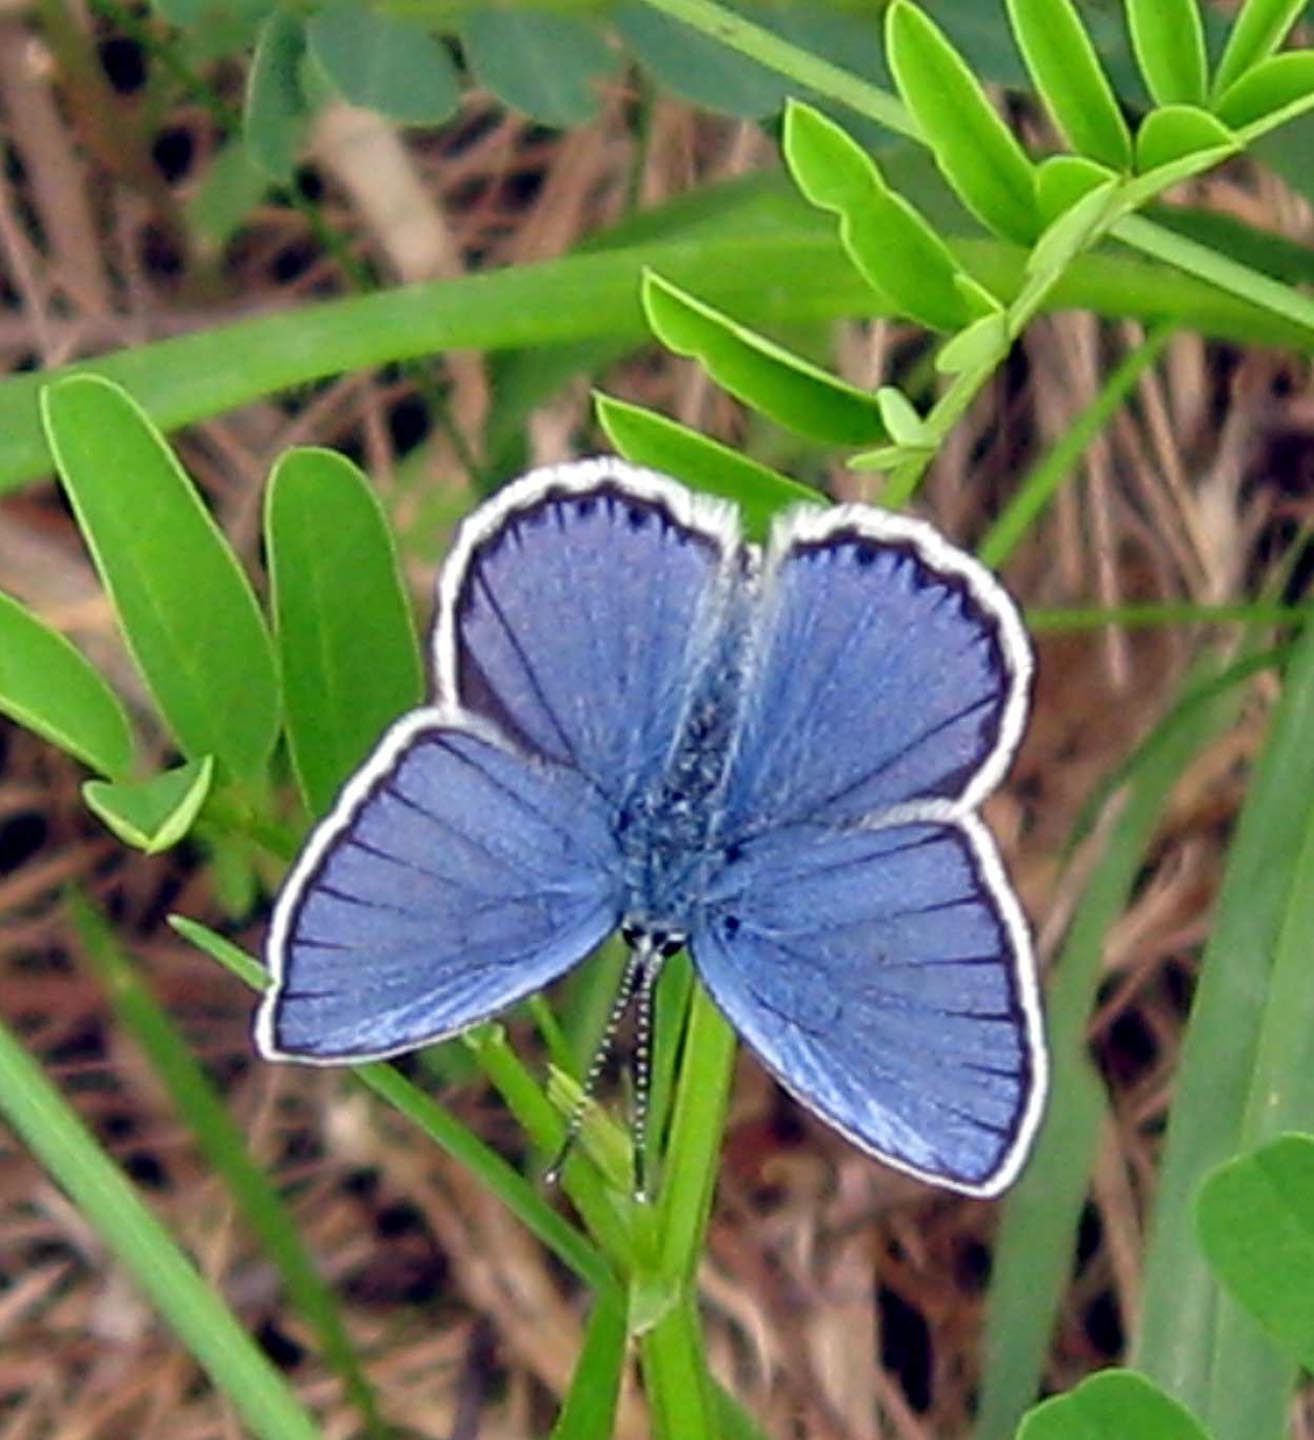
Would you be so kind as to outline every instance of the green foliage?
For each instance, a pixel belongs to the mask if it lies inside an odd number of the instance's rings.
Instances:
[[[1232,842],[1179,1065],[1176,1092],[1150,1231],[1137,1359],[1139,1366],[1191,1406],[1222,1440],[1243,1440],[1248,1435],[1278,1433],[1295,1367],[1278,1357],[1248,1317],[1224,1301],[1197,1242],[1191,1201],[1204,1178],[1227,1160],[1301,1123],[1314,1105],[1306,1044],[1314,1031],[1314,990],[1308,983],[1309,884],[1314,855],[1309,797],[1314,791],[1314,629],[1300,634],[1286,671],[1283,691]]]
[[[309,448],[288,451],[275,466],[266,492],[265,541],[277,648],[283,683],[286,733],[293,767],[310,814],[326,813],[342,781],[360,762],[388,723],[421,701],[423,689],[420,653],[391,532],[377,498],[360,470],[336,453]]]
[[[475,8],[462,22],[460,33],[466,60],[478,81],[508,105],[545,124],[564,127],[588,122],[597,108],[596,84],[615,69],[618,57],[610,50],[595,24],[582,17],[545,10],[488,9]]]
[[[354,0],[331,0],[306,23],[306,41],[310,52],[338,94],[349,103],[374,110],[403,124],[439,124],[454,113],[460,101],[460,80],[444,46],[420,23],[392,17],[384,11],[365,8]]]
[[[1128,170],[1132,159],[1128,127],[1095,48],[1071,0],[1008,0],[1009,18],[1033,82],[1064,139],[1075,152],[1114,170]]]
[[[1256,1319],[1277,1346],[1307,1370],[1314,1369],[1314,1137],[1289,1134],[1225,1163],[1208,1176],[1197,1199],[1196,1214],[1201,1249],[1226,1290]]]
[[[83,1217],[160,1313],[175,1336],[186,1346],[258,1440],[315,1440],[320,1433],[271,1362],[137,1194],[132,1185],[5,1025],[0,1024],[0,1113],[75,1204]]]
[[[1126,8],[1133,47],[1143,76],[1152,97],[1160,105],[1203,105],[1206,99],[1207,83],[1205,44],[1201,14],[1196,0],[1126,0]]]
[[[699,489],[735,500],[741,508],[747,532],[760,537],[765,535],[771,517],[788,504],[818,500],[817,494],[737,451],[655,412],[599,393],[594,399],[599,422],[617,452],[631,462],[678,476]]]
[[[158,853],[178,843],[191,829],[209,793],[213,777],[213,758],[207,755],[138,783],[113,783],[96,780],[85,782],[82,793],[87,805],[124,844],[150,854]]]
[[[644,277],[642,296],[645,312],[654,335],[675,353],[697,358],[710,375],[729,391],[778,423],[812,439],[842,445],[869,443],[885,437],[879,408],[869,394],[838,379],[685,292],[653,272]]]
[[[0,712],[60,747],[103,775],[122,779],[132,767],[134,742],[123,705],[97,671],[65,637],[54,631],[10,597],[0,592]]]
[[[291,179],[309,115],[298,72],[306,47],[304,24],[296,14],[276,8],[262,26],[248,78],[244,117],[244,136],[252,162],[272,180],[285,182]]]
[[[967,65],[934,23],[907,0],[893,0],[887,15],[887,41],[890,66],[903,99],[917,121],[947,180],[971,211],[992,231],[1023,246],[1033,240],[1038,232],[1033,167],[1013,134],[1004,124]]]
[[[784,158],[799,189],[810,202],[839,216],[842,244],[860,273],[892,309],[932,329],[955,330],[995,304],[959,265],[941,238],[907,201],[889,189],[876,165],[841,127],[814,109],[793,100],[786,108],[783,142]]]
[[[142,412],[122,390],[95,376],[74,376],[50,386],[42,395],[42,418],[60,477],[132,655],[175,738],[189,759],[212,755],[226,776],[260,784],[277,735],[279,700],[272,646],[251,588],[223,537],[179,463]]]
[[[1106,1370],[1085,1380],[1068,1393],[1042,1403],[1028,1415],[1019,1429],[1017,1440],[1134,1440],[1210,1440],[1207,1434],[1184,1407],[1140,1375],[1124,1370]]]

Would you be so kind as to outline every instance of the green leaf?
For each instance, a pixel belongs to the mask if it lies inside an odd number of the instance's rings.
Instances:
[[[1014,33],[1035,86],[1064,139],[1080,155],[1117,171],[1129,169],[1132,155],[1130,135],[1120,107],[1091,40],[1071,0],[1008,0],[1008,10]]]
[[[619,58],[607,45],[595,24],[574,15],[546,10],[509,10],[483,6],[473,9],[461,23],[461,39],[466,61],[479,81],[507,105],[544,124],[562,127],[587,123],[596,113],[598,99],[594,81],[615,69]]]
[[[791,89],[790,81],[775,71],[746,58],[681,23],[634,0],[623,0],[611,13],[612,23],[623,42],[664,87],[685,99],[713,110],[757,120],[779,111]]]
[[[887,445],[852,456],[847,463],[849,468],[859,471],[872,471],[889,473],[910,462],[924,463],[932,451],[925,445],[904,446]],[[879,502],[895,508],[892,501],[883,496]]]
[[[420,23],[395,17],[353,0],[334,0],[307,21],[306,37],[311,53],[337,92],[350,103],[376,111],[404,124],[437,124],[451,117],[460,102],[460,85],[456,70],[444,45]]]
[[[1304,7],[1305,0],[1246,0],[1235,19],[1213,81],[1212,94],[1219,97],[1244,75],[1270,56],[1280,45]]]
[[[1202,21],[1197,0],[1125,0],[1133,49],[1148,89],[1159,105],[1177,104],[1202,105],[1207,96],[1206,53]]]
[[[1225,124],[1240,129],[1258,124],[1314,97],[1314,51],[1301,50],[1282,53],[1263,60],[1224,91],[1215,106],[1216,113]]]
[[[812,108],[791,99],[786,108],[783,139],[784,156],[794,179],[807,200],[840,216],[841,243],[865,279],[898,310],[934,330],[954,330],[969,322],[982,309],[957,282],[965,277],[945,244],[909,203],[889,189],[876,165],[839,125]]]
[[[876,393],[876,398],[887,432],[897,446],[917,448],[927,446],[930,440],[927,424],[912,403],[902,391],[893,386],[881,386]]]
[[[1042,223],[1047,226],[1069,209],[1084,196],[1100,186],[1116,179],[1115,174],[1104,166],[1080,156],[1057,155],[1046,158],[1037,168],[1037,204]]]
[[[275,466],[266,495],[265,534],[277,644],[283,678],[288,741],[295,773],[312,815],[325,813],[344,778],[359,764],[384,728],[423,697],[423,675],[415,629],[389,526],[369,482],[348,459],[332,451],[308,448],[289,451]]]
[[[1139,127],[1136,138],[1136,170],[1142,175],[1163,169],[1182,159],[1213,150],[1226,151],[1227,147],[1239,148],[1239,140],[1210,112],[1191,105],[1167,105],[1149,113]]]
[[[969,209],[993,231],[1022,245],[1030,244],[1040,229],[1035,204],[1033,167],[970,71],[936,25],[906,0],[893,0],[887,15],[887,53],[900,92],[921,127],[945,177]]]
[[[824,497],[727,446],[658,413],[597,392],[594,400],[598,421],[617,451],[626,459],[679,479],[694,489],[731,499],[740,507],[748,534],[763,538],[773,517],[783,508],[800,503],[824,503]]]
[[[1142,1376],[1131,1370],[1107,1369],[1087,1378],[1071,1391],[1041,1403],[1025,1416],[1018,1431],[1018,1440],[1210,1440],[1207,1434],[1186,1408]]]
[[[209,792],[213,774],[213,759],[207,756],[160,773],[146,781],[131,783],[86,782],[81,789],[85,803],[124,844],[150,854],[161,852],[179,842],[190,830]]]
[[[0,591],[0,711],[106,776],[123,779],[132,767],[134,745],[127,715],[116,694],[75,646],[9,596]]]
[[[195,233],[202,249],[213,255],[222,249],[248,217],[270,187],[270,176],[254,162],[250,148],[239,139],[231,139],[213,156],[198,185],[185,199],[183,207],[189,225]]]
[[[952,375],[992,365],[1008,353],[1010,338],[1006,314],[1000,313],[983,316],[948,340],[935,355],[935,367],[938,373]]]
[[[189,759],[211,755],[234,778],[259,782],[278,733],[279,694],[270,640],[247,579],[181,465],[136,403],[113,383],[92,375],[73,375],[41,391],[41,413],[51,451],[81,529],[130,650],[173,735]]]
[[[40,1163],[69,1196],[87,1225],[96,1233],[159,1312],[179,1342],[187,1348],[233,1406],[245,1429],[258,1440],[316,1440],[321,1433],[266,1356],[144,1203],[124,1175],[5,1025],[0,1023],[0,1111]]]
[[[697,359],[724,389],[781,425],[810,438],[837,445],[855,445],[879,441],[885,434],[874,398],[795,355],[648,271],[643,277],[642,300],[652,332],[670,351]]]
[[[1201,1248],[1213,1270],[1230,1294],[1256,1319],[1275,1343],[1307,1370],[1314,1368],[1314,1136],[1289,1134],[1221,1166],[1206,1178],[1196,1202],[1196,1221]]]
[[[252,160],[269,178],[285,183],[291,180],[309,115],[298,72],[307,40],[301,18],[279,8],[262,24],[248,78],[243,121],[243,135]]]

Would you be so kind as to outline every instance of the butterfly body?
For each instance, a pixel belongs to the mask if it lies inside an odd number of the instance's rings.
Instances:
[[[258,1018],[257,1039],[266,1056],[328,1062],[380,1057],[466,1029],[554,980],[618,926],[638,955],[660,959],[686,940],[700,981],[764,1064],[801,1100],[858,1145],[903,1169],[974,1194],[994,1194],[1018,1171],[1040,1113],[1046,1065],[1028,930],[977,807],[1001,779],[1022,731],[1031,655],[1013,604],[989,574],[922,523],[859,506],[805,508],[779,520],[761,550],[742,539],[734,506],[694,495],[669,479],[606,458],[538,471],[510,486],[466,521],[439,585],[434,704],[397,722],[311,836],[276,905],[267,952],[275,982]]]

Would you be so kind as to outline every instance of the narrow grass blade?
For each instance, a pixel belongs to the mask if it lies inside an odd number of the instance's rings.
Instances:
[[[142,1289],[172,1331],[231,1402],[251,1434],[262,1440],[318,1440],[319,1430],[282,1379],[220,1297],[197,1272],[172,1237],[138,1197],[137,1193],[7,1027],[0,1023],[0,1111]]]
[[[223,1181],[239,1211],[279,1271],[291,1301],[317,1337],[326,1363],[341,1377],[347,1393],[365,1421],[368,1433],[380,1440],[384,1434],[373,1392],[365,1379],[339,1313],[337,1302],[303,1245],[295,1221],[268,1176],[251,1158],[241,1133],[212,1084],[168,1014],[158,1004],[100,914],[76,892],[69,898],[72,916],[86,954],[121,1024],[134,1038],[216,1175]]]
[[[266,493],[265,534],[277,647],[283,676],[288,743],[295,772],[311,815],[324,814],[346,777],[355,769],[386,726],[423,697],[423,676],[415,626],[387,519],[367,479],[348,459],[331,451],[308,448],[289,451],[276,464]]]
[[[1232,1332],[1217,1287],[1196,1242],[1190,1201],[1204,1177],[1241,1148],[1248,1105],[1256,1088],[1269,985],[1278,977],[1279,942],[1293,901],[1293,883],[1310,822],[1309,796],[1314,793],[1314,630],[1306,626],[1294,646],[1281,697],[1235,833],[1209,942],[1205,949],[1181,1059],[1146,1261],[1143,1306],[1136,1351],[1139,1365],[1214,1426],[1216,1387],[1233,1386],[1252,1410],[1248,1428],[1218,1426],[1221,1440],[1249,1440],[1278,1432],[1290,1368],[1266,1349],[1256,1329],[1225,1357],[1218,1351],[1219,1338]],[[1314,994],[1306,988],[1290,1021],[1314,1027]]]
[[[6,594],[0,593],[0,712],[112,779],[125,779],[132,766],[134,743],[125,709],[110,686],[72,643]]]
[[[1205,705],[1186,703],[1213,675],[1213,666],[1200,666],[1184,688],[1184,699],[1142,746],[1128,770],[1124,800],[1104,839],[1101,856],[1087,883],[1057,961],[1047,1003],[1047,1026],[1052,1074],[1051,1097],[1034,1152],[1020,1180],[1004,1201],[987,1311],[986,1355],[976,1440],[1011,1440],[1019,1418],[1038,1392],[1053,1323],[1069,1275],[1078,1222],[1089,1187],[1101,1123],[1108,1109],[1104,1089],[1090,1062],[1085,1041],[1107,935],[1125,906],[1174,786],[1188,764],[1237,706],[1236,692],[1212,695]]]
[[[1057,443],[1022,478],[1012,499],[983,539],[977,554],[988,567],[1000,568],[1036,521],[1086,449],[1127,399],[1145,370],[1155,363],[1171,336],[1173,330],[1165,325],[1158,327],[1119,363],[1112,375],[1104,382],[1096,399],[1073,420]]]
[[[228,777],[261,782],[278,729],[279,697],[271,643],[250,586],[227,543],[177,459],[136,403],[113,383],[82,374],[59,381],[42,392],[41,408],[50,447],[82,532],[131,651],[169,727],[190,759],[213,755]]]
[[[632,348],[647,338],[636,287],[644,268],[654,269],[754,325],[778,326],[891,313],[851,264],[830,225],[800,205],[799,212],[747,231],[728,209],[719,233],[649,240],[629,246],[299,308],[131,348],[41,375],[19,374],[0,381],[0,492],[47,473],[51,465],[38,418],[37,395],[55,374],[100,373],[130,388],[159,426],[171,430],[322,377],[454,349],[506,350],[588,340]],[[1310,349],[1314,342],[1314,303],[1297,290],[1229,261],[1211,246],[1195,244],[1140,217],[1127,217],[1117,226],[1118,239],[1190,274],[1124,257],[1083,256],[1051,298],[1052,308],[1091,308],[1104,315],[1173,319],[1220,338]],[[1008,294],[1018,284],[1019,258],[1012,247],[949,236],[954,255],[993,293]]]

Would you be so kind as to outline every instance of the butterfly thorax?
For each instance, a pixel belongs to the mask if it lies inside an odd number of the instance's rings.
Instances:
[[[626,918],[648,932],[690,931],[710,878],[725,861],[715,833],[715,823],[740,722],[748,645],[748,596],[746,588],[734,596],[689,696],[674,742],[662,768],[632,794],[620,808],[615,824],[621,858]]]

